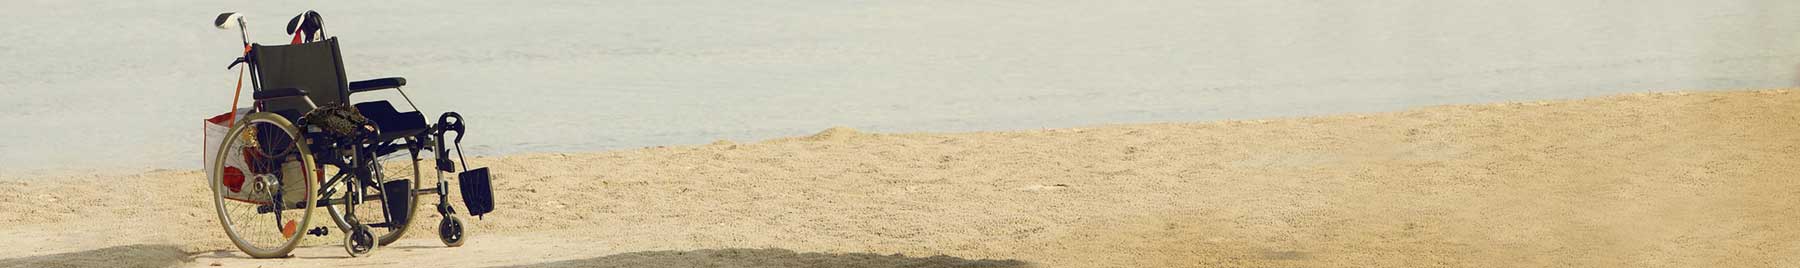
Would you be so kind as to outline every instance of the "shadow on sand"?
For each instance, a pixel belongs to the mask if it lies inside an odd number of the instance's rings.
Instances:
[[[719,267],[723,268],[778,267],[848,267],[869,268],[892,267],[1033,267],[1029,263],[1016,260],[972,260],[950,256],[910,257],[902,255],[884,255],[865,253],[799,253],[783,249],[708,249],[688,251],[653,251],[626,253],[600,257],[507,267],[611,267],[615,268],[662,267]]]
[[[153,268],[172,267],[190,260],[190,256],[179,247],[172,245],[155,245],[142,244],[136,245],[117,246],[86,251],[6,259],[0,259],[0,268],[26,268],[91,267],[110,267]]]

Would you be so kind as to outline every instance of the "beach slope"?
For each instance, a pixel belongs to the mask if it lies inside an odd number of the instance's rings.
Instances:
[[[776,267],[780,266],[957,267],[1800,267],[1800,170],[1800,94],[1785,89],[1691,93],[1652,93],[1560,101],[1428,107],[1395,112],[1261,120],[1131,125],[1002,132],[887,134],[835,128],[805,137],[587,153],[531,154],[469,160],[495,169],[499,209],[484,220],[466,219],[472,232],[468,247],[444,248],[434,239],[436,216],[424,218],[410,237],[367,258],[345,258],[336,237],[310,238],[294,259],[246,260],[223,238],[198,171],[163,170],[134,174],[89,174],[0,180],[0,263],[0,267],[92,262],[93,254],[107,254],[119,262],[204,267],[366,266],[370,267],[539,265],[569,267]]]

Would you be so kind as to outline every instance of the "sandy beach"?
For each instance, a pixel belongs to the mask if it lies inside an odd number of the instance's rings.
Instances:
[[[655,267],[672,266],[751,267],[1800,267],[1800,172],[1791,162],[1800,158],[1800,92],[1785,90],[1634,94],[1574,100],[1426,107],[1395,112],[1239,121],[1117,125],[1022,131],[955,133],[873,133],[838,127],[801,137],[571,154],[543,153],[469,159],[494,168],[500,209],[483,220],[469,219],[472,234],[467,247],[443,249],[429,223],[369,258],[347,258],[335,237],[309,237],[292,259],[245,259],[222,235],[198,170],[157,170],[132,174],[94,174],[0,179],[0,242],[0,267],[108,266],[113,267],[418,267],[430,266]]]

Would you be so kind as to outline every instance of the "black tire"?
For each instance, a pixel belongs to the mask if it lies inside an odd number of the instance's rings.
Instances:
[[[379,247],[371,228],[367,225],[359,224],[346,233],[344,245],[347,253],[353,257],[362,257],[370,255],[375,249]]]
[[[462,222],[454,216],[447,215],[440,221],[439,230],[440,240],[448,247],[459,247],[463,245],[465,241],[464,230]]]

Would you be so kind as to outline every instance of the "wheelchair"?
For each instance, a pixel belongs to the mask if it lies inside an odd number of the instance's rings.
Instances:
[[[331,228],[310,228],[316,208],[322,207],[334,226],[344,234],[343,248],[352,256],[364,256],[403,237],[414,219],[420,198],[437,197],[436,212],[441,215],[437,235],[448,248],[463,245],[465,227],[449,199],[451,187],[445,174],[455,174],[467,214],[478,217],[493,210],[492,191],[487,168],[467,169],[460,145],[465,129],[461,115],[451,111],[440,115],[435,123],[429,123],[402,89],[407,80],[397,77],[348,82],[337,38],[325,36],[319,13],[310,10],[289,21],[288,32],[296,38],[287,45],[263,45],[248,42],[243,15],[222,13],[213,22],[219,29],[238,29],[244,38],[244,53],[227,68],[242,66],[238,84],[240,94],[246,70],[252,83],[252,107],[238,110],[236,96],[229,128],[209,163],[212,195],[224,232],[237,248],[255,258],[285,257],[298,246],[302,236],[328,236]],[[396,91],[413,111],[401,112],[387,99],[350,104],[351,95],[388,90]],[[319,119],[334,115],[355,119],[333,123],[354,122],[348,135]],[[423,169],[437,174],[435,186],[421,187]],[[420,166],[430,156],[428,167]]]

